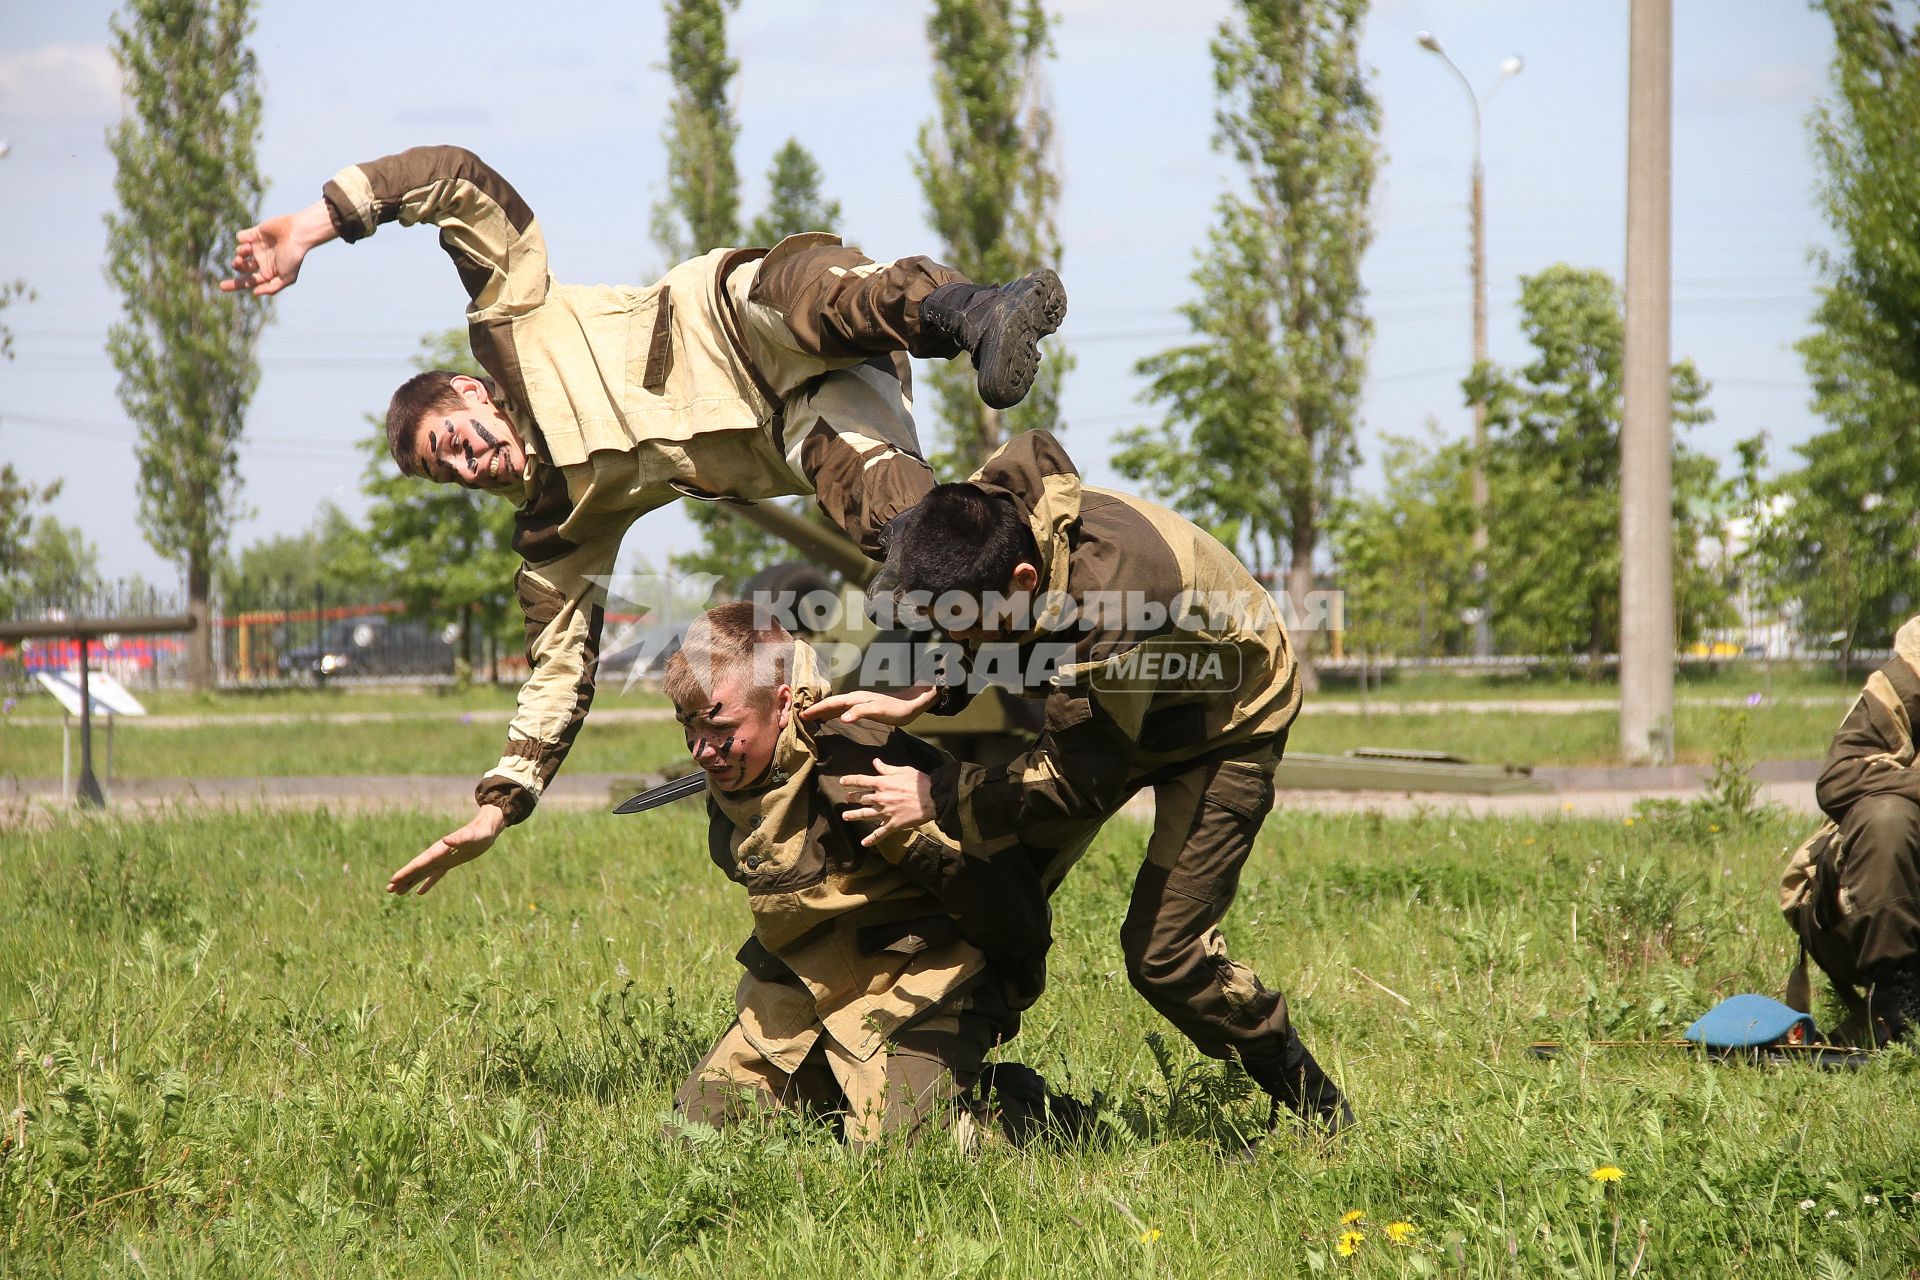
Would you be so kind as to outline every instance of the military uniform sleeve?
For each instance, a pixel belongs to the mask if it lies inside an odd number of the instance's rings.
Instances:
[[[936,821],[947,835],[970,846],[1008,840],[1033,825],[1058,820],[1081,821],[1111,813],[1124,799],[1147,700],[1144,695],[1094,696],[1085,688],[1067,686],[1048,694],[1044,726],[1032,749],[1002,766],[989,767],[963,762],[950,763],[931,774]]]
[[[1898,656],[1872,675],[1835,736],[1815,792],[1822,811],[1838,822],[1855,802],[1872,794],[1899,794],[1920,802],[1920,769],[1916,769],[1912,718],[1920,708],[1920,678],[1904,658]]]
[[[483,777],[475,794],[478,803],[500,806],[511,824],[525,820],[570,750],[592,704],[604,620],[605,578],[614,568],[621,540],[618,530],[576,544],[563,542],[550,533],[545,538],[516,536],[516,544],[528,558],[515,576],[515,592],[524,618],[530,676],[521,689],[504,753],[497,764]],[[522,513],[523,533],[534,507]],[[544,552],[556,553],[547,558],[532,558]]]
[[[470,316],[509,315],[536,307],[545,299],[549,283],[546,247],[537,220],[513,187],[469,150],[448,146],[418,147],[342,170],[323,188],[323,199],[340,238],[352,242],[373,234],[380,224],[397,220],[405,227],[424,222],[439,227],[441,247],[450,255],[472,302]]]

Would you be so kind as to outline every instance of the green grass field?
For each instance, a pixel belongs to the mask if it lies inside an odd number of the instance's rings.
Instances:
[[[13,1072],[0,1147],[0,1274],[146,1276],[482,1275],[911,1276],[1904,1276],[1920,1249],[1920,1057],[1895,1049],[1861,1072],[1713,1066],[1677,1054],[1579,1048],[1587,1038],[1670,1035],[1725,993],[1778,988],[1791,948],[1772,905],[1778,861],[1799,825],[1766,819],[1736,833],[1659,822],[1406,820],[1282,813],[1271,819],[1227,925],[1237,953],[1287,990],[1306,1037],[1352,1092],[1363,1121],[1335,1151],[1276,1139],[1248,1163],[1231,1158],[1264,1115],[1242,1078],[1169,1039],[1121,977],[1115,933],[1145,830],[1116,823],[1058,898],[1053,986],[1011,1052],[1103,1109],[1102,1137],[1081,1146],[955,1155],[939,1144],[853,1156],[805,1125],[675,1137],[661,1129],[675,1085],[727,1019],[745,902],[706,862],[698,813],[674,807],[630,820],[547,812],[423,900],[381,895],[385,875],[442,828],[440,815],[336,816],[321,812],[181,811],[145,823],[38,816],[1,834],[0,1009]],[[1539,1063],[1523,1047],[1536,1036],[1575,1042],[1567,1058]]]
[[[298,719],[175,727],[123,723],[116,731],[114,768],[123,777],[477,774],[497,759],[511,702],[466,713],[384,722],[329,722],[315,713]],[[1532,714],[1514,711],[1358,715],[1313,713],[1310,706],[1291,734],[1289,750],[1337,754],[1354,747],[1390,747],[1450,751],[1480,762],[1544,765],[1617,763],[1618,719],[1615,713]],[[676,768],[683,762],[681,735],[670,720],[631,722],[589,717],[567,766],[570,771],[623,772]],[[1823,757],[1845,707],[1775,702],[1737,712],[1747,719],[1751,752],[1757,760]],[[61,730],[57,725],[0,724],[0,777],[59,777]],[[1725,708],[1682,705],[1677,710],[1677,756],[1683,762],[1708,763],[1724,739]],[[656,695],[606,699],[605,708],[661,706]]]

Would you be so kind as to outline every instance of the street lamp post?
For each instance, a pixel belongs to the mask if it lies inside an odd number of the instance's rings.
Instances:
[[[1488,357],[1484,182],[1482,158],[1482,102],[1466,76],[1447,54],[1433,33],[1421,30],[1416,37],[1420,46],[1439,57],[1455,75],[1469,99],[1473,124],[1473,156],[1470,191],[1473,299],[1473,356],[1476,371],[1484,365]],[[1492,654],[1490,599],[1487,585],[1488,515],[1489,496],[1485,468],[1486,442],[1486,406],[1483,398],[1476,396],[1472,404],[1474,428],[1470,478],[1475,519],[1472,573],[1475,597],[1474,656],[1485,659]],[[1524,70],[1523,58],[1511,54],[1500,63],[1500,76],[1486,98],[1489,103],[1504,81]]]

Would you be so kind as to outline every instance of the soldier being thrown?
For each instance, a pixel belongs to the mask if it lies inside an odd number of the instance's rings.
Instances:
[[[1003,408],[1024,397],[1036,373],[1039,340],[1059,327],[1067,301],[1056,275],[1044,270],[1003,287],[979,286],[923,256],[876,264],[824,232],[793,236],[768,249],[719,249],[678,266],[650,288],[559,285],[550,277],[541,226],[514,188],[473,154],[457,147],[419,147],[338,172],[315,204],[240,232],[227,290],[272,296],[295,282],[311,249],[337,238],[356,242],[387,222],[434,224],[467,292],[470,347],[490,379],[426,372],[399,387],[386,414],[389,449],[403,473],[499,493],[520,503],[513,544],[525,562],[515,579],[532,666],[501,758],[478,784],[475,816],[395,873],[390,891],[425,890],[529,814],[570,748],[591,704],[606,589],[625,530],[640,516],[679,497],[756,499],[811,492],[828,518],[877,556],[877,530],[932,486],[901,387],[906,356],[973,359],[982,399]]]
[[[1150,1004],[1212,1058],[1238,1058],[1254,1081],[1309,1123],[1336,1131],[1352,1120],[1348,1103],[1297,1036],[1283,996],[1229,956],[1220,925],[1274,797],[1273,775],[1300,700],[1298,672],[1285,629],[1260,584],[1218,540],[1177,514],[1128,495],[1087,487],[1050,434],[1036,429],[1007,443],[966,483],[942,485],[888,530],[887,564],[875,586],[923,598],[940,614],[954,603],[976,607],[971,618],[943,623],[982,669],[987,658],[1017,657],[1029,680],[1019,691],[1047,698],[1043,731],[1031,751],[1000,767],[959,762],[931,770],[885,767],[843,780],[884,833],[933,821],[973,857],[1024,857],[1017,843],[1053,850],[1041,873],[1052,888],[1131,794],[1152,787],[1156,818],[1120,936],[1129,979]],[[928,685],[902,696],[860,691],[824,699],[806,715],[904,724],[925,710],[948,713],[968,697],[967,684]],[[1011,621],[978,610],[996,598],[1015,605]],[[1045,680],[1033,681],[1034,659],[1051,650],[1053,665]]]
[[[876,725],[805,725],[797,713],[828,693],[813,651],[775,623],[756,620],[753,604],[737,601],[697,618],[666,668],[665,684],[694,760],[708,777],[709,856],[749,894],[755,933],[738,955],[745,969],[736,992],[737,1017],[678,1093],[675,1109],[692,1119],[723,1126],[764,1111],[790,1108],[837,1116],[853,1144],[954,1126],[966,1141],[994,1095],[1010,1137],[1025,1137],[1047,1118],[1049,1100],[1037,1075],[1016,1064],[985,1064],[985,1054],[1013,1034],[1023,985],[1029,1001],[1039,984],[1014,982],[969,940],[977,925],[1004,942],[1018,921],[1030,954],[1043,957],[1047,943],[1045,899],[1029,863],[970,861],[958,879],[942,876],[937,893],[918,880],[926,868],[940,877],[950,844],[934,830],[877,833],[842,816],[848,799],[838,774],[871,771],[880,762],[927,765],[940,754],[905,734]],[[1080,1117],[1065,1100],[1052,1100],[1054,1115],[1070,1125]]]

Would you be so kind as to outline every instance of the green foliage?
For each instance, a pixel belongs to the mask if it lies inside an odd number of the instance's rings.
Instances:
[[[801,553],[780,538],[724,510],[720,504],[690,501],[685,508],[701,535],[700,545],[693,551],[673,556],[670,564],[676,573],[686,576],[712,574],[729,590],[734,590],[756,573],[774,565],[802,558]],[[792,499],[785,504],[791,511],[824,520],[810,499]]]
[[[1920,52],[1913,20],[1880,0],[1823,0],[1835,34],[1834,99],[1815,110],[1810,126],[1823,175],[1822,203],[1839,245],[1814,253],[1824,279],[1811,333],[1798,344],[1827,430],[1798,447],[1802,464],[1772,487],[1765,548],[1782,587],[1800,604],[1802,624],[1811,637],[1839,633],[1841,650],[1883,643],[1915,608],[1912,567],[1920,554],[1920,461],[1906,445],[1920,405],[1920,178],[1920,161],[1910,145],[1910,123],[1920,109]]]
[[[667,148],[667,193],[653,210],[653,235],[670,262],[678,262],[739,241],[740,225],[738,177],[733,150],[738,128],[727,93],[739,65],[727,55],[726,19],[739,0],[661,0],[667,23],[667,57],[664,67],[675,86],[667,126],[661,137]]]
[[[1619,442],[1624,325],[1618,288],[1604,273],[1560,264],[1521,280],[1522,327],[1534,349],[1534,359],[1516,371],[1487,366],[1466,381],[1466,393],[1488,400],[1489,554],[1495,632],[1502,650],[1566,656],[1612,652],[1618,644],[1619,520]],[[1461,653],[1470,650],[1471,633],[1461,616],[1474,597],[1471,576],[1472,510],[1466,445],[1390,438],[1385,492],[1354,498],[1337,511],[1335,534],[1352,644],[1398,653]],[[1681,635],[1688,640],[1727,620],[1729,581],[1696,554],[1701,541],[1721,541],[1729,519],[1756,509],[1752,488],[1758,445],[1749,441],[1742,475],[1722,485],[1712,459],[1680,445],[1674,459],[1674,542],[1676,595]],[[1673,367],[1673,420],[1684,428],[1709,420],[1705,384],[1688,360]]]
[[[676,91],[664,140],[668,150],[668,194],[654,209],[654,236],[671,260],[677,261],[741,241],[738,182],[734,148],[738,127],[728,100],[728,88],[739,66],[727,53],[726,18],[739,0],[662,0],[668,21],[669,70]],[[840,217],[839,205],[821,195],[819,166],[795,137],[776,153],[769,175],[770,205],[748,230],[751,242],[769,246],[794,231],[831,229]],[[682,573],[710,573],[737,584],[766,566],[792,558],[792,551],[769,534],[708,504],[692,503],[687,509],[702,538],[697,551],[673,558],[673,566]]]
[[[770,247],[786,236],[808,231],[836,231],[840,226],[841,208],[839,201],[827,199],[821,191],[822,174],[816,161],[795,136],[789,139],[775,154],[768,174],[769,200],[767,209],[753,221],[748,238],[753,245]]]
[[[368,460],[361,487],[370,499],[364,541],[342,531],[332,546],[341,556],[328,570],[342,583],[381,582],[417,616],[460,619],[460,658],[468,671],[474,670],[476,631],[509,646],[515,644],[513,580],[521,560],[511,546],[515,505],[499,496],[400,474],[388,452],[381,418],[369,414],[371,433],[365,444]],[[416,366],[484,376],[466,348],[464,331],[455,329],[425,338]]]
[[[36,299],[37,294],[29,288],[24,280],[0,282],[0,312],[4,312],[11,303],[24,300],[30,302]],[[0,323],[0,359],[13,359],[12,332],[4,323]]]
[[[120,212],[108,215],[106,275],[123,297],[123,318],[110,329],[107,348],[119,373],[118,397],[137,430],[139,523],[153,549],[184,568],[191,611],[204,618],[215,562],[238,512],[238,443],[258,376],[254,346],[268,313],[256,298],[218,292],[231,235],[250,222],[263,190],[253,148],[260,126],[261,98],[254,59],[245,42],[252,26],[249,0],[132,0],[111,25],[128,110],[108,134]],[[210,629],[202,624],[189,639],[189,680],[201,688],[212,682]]]
[[[1472,630],[1461,614],[1473,594],[1472,575],[1470,451],[1465,444],[1440,441],[1431,424],[1427,440],[1387,436],[1384,493],[1346,498],[1332,510],[1330,524],[1344,605],[1346,644],[1352,650],[1407,655],[1433,655],[1465,652],[1471,649]]]
[[[1217,106],[1214,146],[1238,164],[1245,186],[1222,197],[1194,281],[1200,297],[1182,308],[1195,339],[1139,363],[1137,370],[1149,379],[1148,398],[1167,407],[1161,424],[1125,433],[1116,466],[1234,545],[1257,569],[1284,569],[1296,598],[1312,588],[1313,563],[1335,496],[1354,462],[1359,399],[1372,328],[1363,310],[1359,265],[1372,237],[1369,202],[1378,163],[1379,111],[1357,53],[1366,0],[1238,0],[1236,17],[1223,23],[1212,45]]]
[[[1060,188],[1052,112],[1046,89],[1043,64],[1052,55],[1051,20],[1041,0],[935,0],[926,28],[933,55],[936,116],[921,127],[913,164],[929,209],[929,224],[942,241],[945,261],[971,279],[983,283],[1005,282],[1042,267],[1058,267],[1061,255],[1056,212]],[[934,367],[930,379],[943,444],[932,460],[937,472],[968,474],[1009,435],[1036,428],[1058,429],[1060,384],[1072,361],[1062,346],[1051,339],[1034,385],[1020,405],[1003,412],[980,403],[970,360],[964,358]]]
[[[1249,865],[1228,927],[1236,955],[1285,988],[1303,1037],[1354,1096],[1362,1124],[1332,1150],[1274,1135],[1244,1158],[1239,1138],[1266,1118],[1237,1069],[1202,1058],[1125,986],[1114,940],[1146,834],[1125,820],[1105,834],[1057,895],[1051,990],[1006,1051],[1076,1096],[1109,1098],[1101,1142],[957,1155],[939,1141],[854,1156],[823,1127],[792,1119],[723,1133],[668,1120],[680,1073],[732,1018],[733,952],[748,918],[739,890],[711,868],[698,807],[675,807],[615,823],[588,813],[545,812],[428,898],[400,901],[379,892],[389,871],[443,828],[435,814],[173,809],[150,822],[51,815],[8,831],[0,894],[10,910],[0,977],[6,1032],[0,1143],[0,1266],[10,1275],[777,1275],[1191,1275],[1710,1276],[1901,1275],[1916,1248],[1913,1053],[1893,1050],[1858,1072],[1714,1066],[1675,1051],[1587,1048],[1588,1036],[1668,1036],[1729,990],[1770,990],[1794,951],[1771,900],[1780,854],[1804,824],[1762,817],[1747,836],[1708,848],[1645,823],[1274,814]],[[113,889],[84,913],[53,889],[98,873],[104,849],[124,851]],[[176,902],[174,926],[115,907],[120,891]],[[1554,1062],[1526,1056],[1534,1037],[1570,1042]]]
[[[331,502],[323,502],[311,528],[294,535],[277,535],[256,542],[223,559],[216,580],[227,611],[311,607],[317,590],[328,603],[363,602],[384,594],[388,588],[369,543],[369,535]]]
[[[40,488],[24,481],[10,464],[0,465],[0,618],[33,603],[57,606],[99,589],[98,551],[77,526],[67,526],[49,514],[36,514],[36,508],[52,501],[63,487],[59,480]]]

